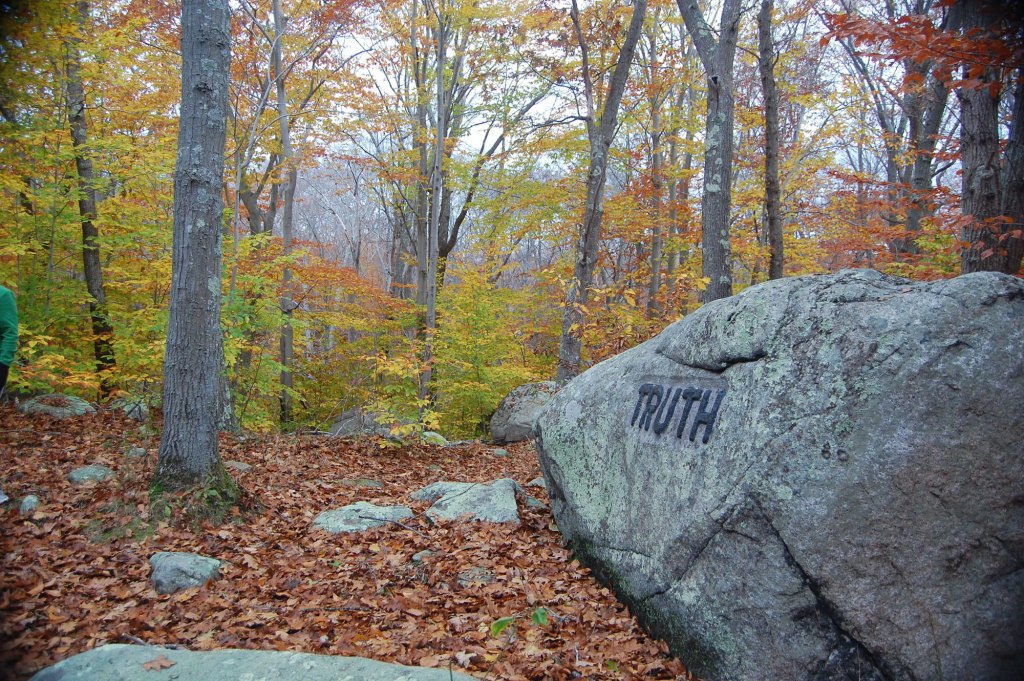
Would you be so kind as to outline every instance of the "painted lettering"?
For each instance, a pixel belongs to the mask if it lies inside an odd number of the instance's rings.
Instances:
[[[701,430],[701,443],[706,444],[710,441],[726,393],[726,389],[708,389],[691,386],[681,387],[644,382],[639,388],[630,423],[631,427],[661,435],[670,429],[675,421],[675,437],[681,440],[685,435],[690,442],[696,442],[698,434]]]

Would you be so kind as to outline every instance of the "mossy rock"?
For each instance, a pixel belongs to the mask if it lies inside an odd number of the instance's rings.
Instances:
[[[35,397],[21,404],[19,408],[21,412],[27,415],[45,415],[59,419],[63,419],[92,414],[96,412],[95,408],[88,402],[78,397],[54,393]]]

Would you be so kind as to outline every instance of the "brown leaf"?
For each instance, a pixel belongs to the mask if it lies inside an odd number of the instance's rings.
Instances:
[[[161,655],[156,658],[147,662],[143,663],[143,668],[148,671],[157,671],[175,666],[175,661],[169,660],[165,655]]]

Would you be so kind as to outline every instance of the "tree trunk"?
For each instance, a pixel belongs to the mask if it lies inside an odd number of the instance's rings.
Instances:
[[[655,10],[653,21],[654,27],[648,35],[649,50],[648,61],[650,84],[651,129],[650,133],[651,155],[650,163],[651,168],[652,201],[651,212],[652,226],[650,264],[651,269],[646,310],[648,317],[660,313],[661,307],[658,301],[658,297],[661,286],[661,273],[663,258],[663,223],[662,201],[663,183],[662,120],[660,108],[664,98],[660,95],[656,86],[659,68],[657,42],[660,21],[660,8]]]
[[[773,6],[773,0],[763,0],[758,17],[759,51],[758,63],[763,90],[765,117],[765,201],[767,241],[770,253],[769,270],[769,279],[776,279],[784,277],[784,251],[779,172],[779,98],[774,74],[775,52],[771,31],[771,17]]]
[[[273,0],[272,7],[275,31],[275,39],[272,55],[274,74],[276,85],[278,117],[282,149],[281,160],[287,172],[283,195],[282,234],[283,254],[286,258],[291,254],[293,235],[293,214],[297,175],[290,139],[290,119],[285,87],[285,75],[282,68],[282,49],[281,44],[285,30],[285,23],[280,0]],[[281,390],[279,419],[282,427],[286,427],[292,422],[293,358],[293,332],[291,317],[295,304],[290,295],[291,269],[286,263],[283,271],[281,308],[286,318],[280,333]]]
[[[581,338],[585,321],[585,312],[596,267],[603,214],[602,194],[606,178],[608,154],[617,123],[617,116],[627,77],[640,35],[647,4],[646,0],[636,0],[627,34],[620,48],[599,121],[596,117],[597,108],[594,102],[594,83],[589,67],[589,59],[579,22],[578,7],[573,0],[572,15],[582,55],[587,105],[587,122],[590,156],[583,218],[579,233],[573,277],[567,290],[560,343],[556,381],[567,381],[580,373]]]
[[[431,195],[426,262],[427,266],[424,299],[425,311],[423,365],[419,386],[419,399],[426,399],[429,394],[429,385],[432,378],[432,345],[436,324],[436,309],[440,223],[444,198],[443,165],[447,124],[446,117],[447,112],[444,67],[446,58],[447,22],[438,4],[435,9],[437,21],[436,120],[434,159],[431,175]]]
[[[170,314],[164,370],[163,406],[164,422],[155,482],[169,489],[191,486],[221,472],[217,438],[223,356],[223,342],[220,324],[221,276],[222,192],[230,50],[229,8],[226,0],[187,0],[182,7],[182,90],[177,158],[174,182],[174,222]]]
[[[963,273],[979,271],[1008,271],[1008,262],[1005,250],[1000,242],[1001,228],[994,219],[1000,214],[999,150],[998,123],[999,95],[988,86],[999,82],[998,70],[987,66],[979,76],[979,86],[959,89],[961,109],[962,198],[962,214],[970,222],[963,228],[963,239],[967,244],[961,252],[961,269]],[[972,35],[989,36],[993,18],[987,8],[981,3],[966,0],[962,2],[964,31]],[[965,69],[965,78],[969,78],[969,64]]]
[[[88,131],[84,88],[81,77],[80,37],[74,36],[68,40],[67,77],[67,102],[70,128],[73,144],[78,182],[79,197],[78,201],[82,233],[82,248],[85,282],[90,297],[89,306],[96,366],[100,379],[101,395],[108,396],[112,389],[110,373],[116,366],[114,351],[111,344],[112,328],[106,313],[105,296],[98,239],[99,234],[94,222],[97,215],[97,206],[93,165],[88,150]],[[87,2],[81,1],[75,4],[77,30],[84,34],[88,29],[89,6]]]
[[[1017,74],[1017,79],[1008,140],[1004,152],[1004,160],[1001,178],[1002,183],[1001,190],[1002,197],[1001,214],[1008,217],[1009,221],[1004,228],[1008,235],[1006,244],[1007,254],[1006,272],[1016,275],[1020,272],[1024,247],[1024,168],[1024,68],[1019,68]]]
[[[739,0],[725,0],[720,25],[720,36],[717,41],[695,0],[677,0],[677,4],[704,67],[708,80],[705,165],[702,204],[702,274],[708,281],[703,297],[704,303],[732,295],[730,223],[734,115],[733,68],[737,41],[741,4]]]

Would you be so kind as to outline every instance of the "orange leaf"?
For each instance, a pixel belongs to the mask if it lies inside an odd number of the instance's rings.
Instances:
[[[419,666],[424,667],[438,667],[440,663],[439,657],[436,655],[430,654],[432,655],[426,655],[420,658],[418,661]]]
[[[161,655],[156,658],[147,662],[143,663],[143,668],[148,671],[157,671],[175,666],[175,662],[170,660],[163,655]]]

